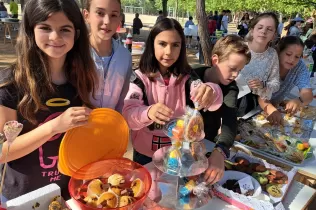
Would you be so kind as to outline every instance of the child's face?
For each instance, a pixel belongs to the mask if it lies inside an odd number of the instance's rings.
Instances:
[[[298,63],[300,58],[301,58],[303,51],[303,47],[299,45],[295,44],[291,45],[290,45],[279,54],[279,57],[280,67],[283,69],[289,70],[296,66]]]
[[[155,56],[160,65],[160,69],[167,69],[173,65],[177,60],[179,57],[181,49],[181,38],[177,31],[175,30],[167,30],[169,31],[164,31],[158,34],[156,37],[154,41],[154,46]]]
[[[92,36],[102,41],[109,40],[111,40],[112,36],[116,33],[117,28],[119,25],[121,21],[120,13],[121,9],[119,2],[116,0],[92,0],[91,3],[90,7],[90,11],[85,10],[83,11],[86,22],[90,25],[91,32]]]
[[[49,16],[47,20],[39,23],[34,27],[35,41],[38,47],[47,55],[51,58],[61,58],[65,56],[73,48],[75,37],[75,29],[73,24],[66,16],[63,12],[57,12]]]
[[[235,53],[231,53],[226,60],[221,61],[220,62],[218,57],[215,53],[212,57],[213,66],[215,66],[218,73],[219,79],[222,85],[227,85],[234,81],[237,77],[239,73],[244,67],[246,64],[247,60],[245,56],[244,55]]]
[[[276,28],[274,19],[271,17],[265,17],[267,18],[263,18],[257,23],[252,31],[253,41],[261,45],[261,44],[265,46],[274,38],[276,32]]]

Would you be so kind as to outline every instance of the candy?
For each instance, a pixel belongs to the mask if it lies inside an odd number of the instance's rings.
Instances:
[[[308,142],[305,142],[303,143],[304,149],[308,149],[310,146]]]
[[[183,128],[177,126],[172,129],[172,134],[173,138],[177,139],[179,140],[183,138],[184,131]]]
[[[195,181],[191,180],[185,184],[185,186],[180,188],[179,190],[180,196],[184,197],[190,194],[193,190],[196,185]]]
[[[183,128],[184,126],[184,120],[180,119],[181,120],[177,120],[176,127],[178,127]]]
[[[298,145],[297,143],[297,149],[301,151],[303,151],[305,148],[303,144],[299,143]]]

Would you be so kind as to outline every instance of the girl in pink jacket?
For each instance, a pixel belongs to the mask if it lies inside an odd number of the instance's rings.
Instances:
[[[185,39],[181,25],[174,19],[165,18],[156,24],[150,33],[146,43],[146,48],[141,58],[139,69],[135,71],[128,93],[124,102],[123,115],[127,121],[132,131],[132,141],[134,149],[133,161],[144,165],[152,161],[152,156],[155,151],[160,148],[171,144],[170,139],[163,133],[162,129],[164,124],[174,118],[182,116],[185,112],[186,105],[189,99],[200,104],[199,109],[208,110],[217,110],[222,104],[223,99],[221,90],[219,86],[213,83],[203,84],[197,76],[191,74],[191,68],[188,63],[186,55]]]

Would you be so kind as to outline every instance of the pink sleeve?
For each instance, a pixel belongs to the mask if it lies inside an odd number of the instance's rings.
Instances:
[[[204,84],[208,86],[213,89],[215,97],[215,99],[213,103],[206,109],[210,111],[215,111],[219,109],[221,106],[223,102],[223,94],[221,89],[220,86],[214,83],[209,83],[211,82],[206,83],[202,83],[202,81],[201,80],[197,80],[191,83],[191,97],[193,92],[194,93],[201,84]]]
[[[139,130],[153,123],[153,121],[148,118],[148,110],[149,110],[151,106],[145,106],[143,100],[142,101],[143,95],[142,90],[136,85],[134,83],[130,83],[129,91],[128,92],[124,101],[124,104],[122,114],[126,120],[129,126],[132,130]]]

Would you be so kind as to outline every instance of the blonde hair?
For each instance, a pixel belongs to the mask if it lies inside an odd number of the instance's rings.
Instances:
[[[223,37],[217,41],[213,48],[212,53],[212,55],[217,55],[219,59],[219,62],[221,62],[228,59],[230,54],[235,53],[245,56],[247,60],[247,64],[250,62],[251,58],[251,54],[247,44],[244,42],[242,38],[236,35],[228,35],[224,37]]]

